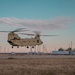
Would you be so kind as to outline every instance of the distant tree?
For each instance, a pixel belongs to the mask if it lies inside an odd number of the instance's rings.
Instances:
[[[73,49],[69,47],[66,51],[71,51]]]
[[[64,51],[64,49],[63,48],[59,48],[58,51]]]
[[[75,51],[75,48],[72,50]]]

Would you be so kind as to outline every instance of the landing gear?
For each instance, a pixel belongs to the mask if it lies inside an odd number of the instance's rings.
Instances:
[[[13,46],[12,47],[13,49]]]
[[[29,46],[32,48],[34,48],[34,46]],[[27,48],[29,48],[29,47],[28,45]]]
[[[34,48],[34,46],[31,47]]]
[[[26,47],[29,48],[29,46]]]

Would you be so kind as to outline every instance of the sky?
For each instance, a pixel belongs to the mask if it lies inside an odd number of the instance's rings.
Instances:
[[[54,50],[57,50],[62,47],[62,48],[67,49],[70,45],[72,40],[72,48],[75,48],[75,33],[74,35],[75,29],[75,0],[0,0],[0,31],[12,31],[18,28],[25,28],[29,30],[31,34],[31,31],[35,31],[35,30],[43,32],[40,34],[42,35],[43,34],[48,35],[46,34],[51,35],[58,35],[60,36],[50,37],[43,37],[41,36],[41,38],[49,53],[50,52]],[[2,52],[9,49],[9,52],[25,52],[30,50],[28,49],[25,48],[25,47],[17,49],[16,46],[13,50],[11,47],[12,46],[7,43],[8,33],[0,33],[0,48],[1,52]],[[18,35],[22,38],[31,38],[31,36],[20,35],[20,34]],[[42,45],[41,48],[42,50]]]

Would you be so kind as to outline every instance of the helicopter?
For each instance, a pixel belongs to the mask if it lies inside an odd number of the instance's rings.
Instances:
[[[24,28],[21,28],[17,29],[13,31],[0,31],[1,32],[10,32],[8,34],[8,38],[7,42],[12,46],[12,48],[15,46],[17,46],[18,49],[21,45],[21,47],[24,46],[27,48],[32,47],[33,48],[38,45],[42,45],[43,43],[43,42],[40,37],[41,36],[58,36],[56,35],[40,35],[40,32],[38,31],[34,31],[35,34],[21,33],[19,34],[26,35],[30,35],[35,37],[31,38],[33,37],[29,38],[22,38],[15,32],[29,31],[24,29]]]

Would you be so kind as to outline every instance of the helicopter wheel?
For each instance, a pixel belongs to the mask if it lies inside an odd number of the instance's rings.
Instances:
[[[29,48],[29,46],[26,47]]]
[[[13,46],[12,47],[13,49]]]
[[[34,48],[34,46],[31,47]]]

